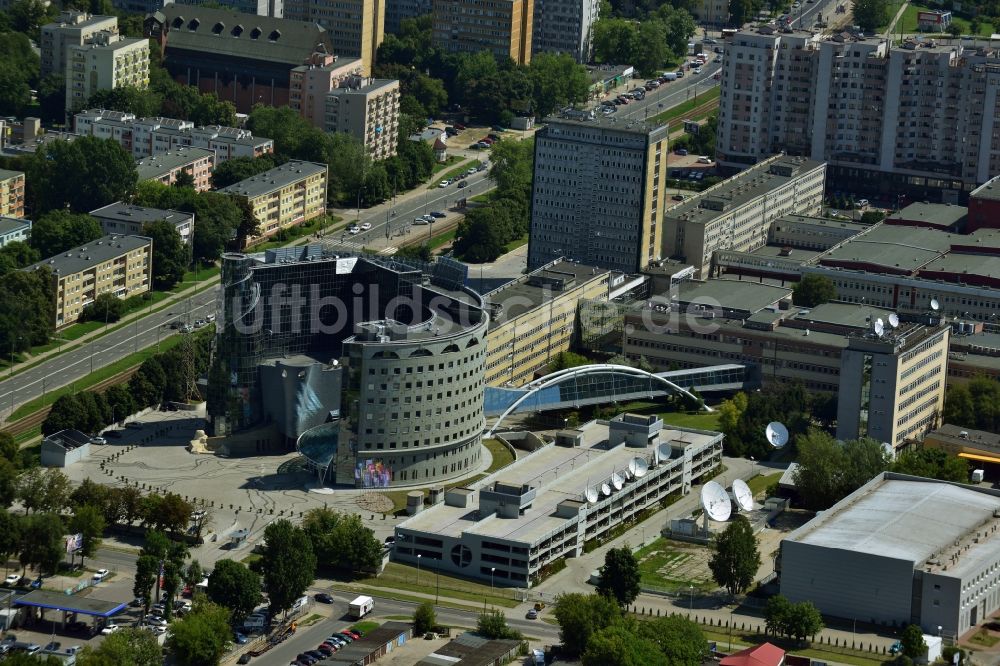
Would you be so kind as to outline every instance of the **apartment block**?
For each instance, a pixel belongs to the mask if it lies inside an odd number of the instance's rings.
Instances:
[[[174,150],[137,160],[136,165],[140,182],[153,179],[166,185],[173,185],[182,172],[190,175],[194,183],[194,189],[199,192],[208,191],[211,187],[211,173],[214,167],[214,152],[208,149],[188,147],[184,147]]]
[[[41,26],[40,43],[41,64],[40,75],[44,77],[49,74],[65,74],[67,61],[67,51],[70,46],[83,46],[98,32],[118,33],[117,17],[111,16],[92,15],[85,12],[71,11],[63,11],[55,22]]]
[[[398,137],[399,105],[400,99],[399,80],[367,79],[359,77],[350,77],[326,95],[322,127],[326,132],[347,133],[362,141],[374,160],[381,160],[395,155]]]
[[[171,4],[174,0],[112,0],[112,4],[115,8],[123,11],[137,14],[148,15],[160,10],[167,4]]]
[[[249,129],[220,126],[196,126],[190,121],[158,117],[148,118],[136,118],[133,114],[97,109],[81,111],[74,116],[74,130],[78,134],[114,140],[130,151],[135,160],[166,152],[188,147],[207,149],[215,153],[215,166],[235,157],[256,157],[273,152],[273,140],[261,137],[254,137]]]
[[[194,214],[173,210],[165,210],[128,204],[120,201],[92,211],[88,214],[98,220],[104,233],[118,235],[138,235],[142,233],[145,225],[153,222],[164,221],[173,225],[179,234],[182,243],[188,245],[192,244],[195,218]]]
[[[25,183],[25,173],[17,171],[0,169],[0,217],[20,218],[24,217]]]
[[[326,210],[327,164],[300,161],[292,161],[253,177],[219,190],[222,193],[242,198],[249,203],[260,225],[260,238],[272,235],[280,229],[296,225],[324,214]]]
[[[384,27],[385,32],[391,34],[398,34],[401,30],[403,20],[431,14],[432,10],[432,0],[386,0]]]
[[[10,217],[0,216],[0,248],[1,248],[12,242],[25,242],[29,241],[32,224],[31,220]]]
[[[322,53],[314,53],[307,63],[291,70],[290,77],[289,107],[295,110],[315,126],[322,127],[327,94],[338,87],[349,78],[362,75],[362,64],[359,58],[344,58],[334,55]]]
[[[446,51],[475,53],[488,50],[499,59],[510,58],[518,64],[527,64],[531,57],[534,10],[534,0],[433,0],[433,38],[436,45]]]
[[[385,0],[345,0],[338,2],[302,0],[285,0],[285,18],[318,24],[326,30],[333,46],[332,53],[361,59],[362,75],[369,76],[375,63],[377,50],[384,37],[385,11]]]
[[[727,27],[729,24],[729,3],[724,0],[699,0],[693,8],[692,13],[699,25],[704,25],[720,27]]]
[[[140,236],[124,236],[108,235],[85,245],[70,250],[57,256],[46,259],[23,270],[30,271],[45,266],[52,270],[56,293],[55,326],[61,328],[77,321],[84,307],[93,302],[99,294],[110,293],[120,298],[135,296],[149,291],[151,285],[152,267],[152,239]]]
[[[1000,60],[991,46],[973,47],[939,43],[932,39],[909,41],[892,48],[882,38],[854,39],[844,35],[828,38],[800,31],[782,33],[768,27],[741,31],[727,41],[721,83],[717,152],[720,166],[738,170],[780,151],[826,162],[831,183],[836,189],[897,201],[897,196],[948,203],[964,202],[970,192],[1000,171],[1000,113],[994,101],[1000,91]]]
[[[86,103],[94,92],[128,86],[146,88],[149,82],[149,42],[145,39],[130,39],[122,38],[114,32],[102,31],[93,35],[82,45],[71,45],[66,48],[66,109],[68,114]]]
[[[532,52],[565,53],[571,55],[580,63],[588,63],[592,53],[592,25],[598,19],[600,3],[596,0],[534,0],[534,12],[532,28]]]
[[[967,231],[971,232],[981,228],[1000,228],[1000,176],[996,176],[974,190],[970,193],[968,207]]]
[[[790,214],[810,215],[821,212],[824,192],[826,165],[806,158],[776,155],[667,209],[663,216],[663,256],[682,259],[694,266],[696,277],[705,277],[710,270],[715,252],[726,250],[750,252],[766,245],[770,227],[777,219]]]
[[[588,120],[548,118],[546,127],[536,133],[528,263],[532,270],[562,256],[592,266],[634,274],[662,256],[662,221],[667,199],[661,184],[667,179],[667,126],[648,126],[640,122],[616,123],[606,119]]]
[[[534,378],[535,373],[543,368],[559,353],[570,349],[574,336],[578,302],[582,299],[605,302],[610,294],[612,275],[609,271],[561,260],[557,260],[483,295],[490,315],[487,339],[486,384],[490,386],[522,386]]]

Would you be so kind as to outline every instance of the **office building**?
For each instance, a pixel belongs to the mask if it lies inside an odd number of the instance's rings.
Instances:
[[[194,214],[173,210],[164,210],[128,204],[121,202],[116,202],[107,206],[90,212],[90,216],[96,218],[101,225],[102,231],[107,234],[124,235],[137,235],[142,234],[145,225],[153,222],[164,221],[170,223],[175,227],[182,242],[186,245],[190,245],[193,239],[195,218]]]
[[[532,28],[532,52],[566,53],[574,57],[578,63],[589,63],[592,53],[592,27],[599,14],[600,3],[594,0],[534,0],[534,12]]]
[[[528,274],[483,294],[490,320],[487,338],[486,384],[490,386],[521,386],[529,381],[561,352],[569,350],[574,338],[577,307],[580,299],[608,301],[613,275],[608,271],[559,259]]]
[[[112,0],[112,4],[116,9],[135,14],[140,14],[145,16],[160,10],[166,5],[171,3],[175,0]]]
[[[51,270],[55,284],[55,325],[57,329],[75,323],[79,318],[84,307],[93,302],[99,294],[110,293],[122,299],[146,293],[151,287],[152,265],[152,239],[140,236],[123,236],[109,235],[45,260],[23,269],[28,271],[46,267]]]
[[[194,189],[199,192],[208,191],[211,187],[211,173],[214,166],[214,151],[202,148],[184,147],[137,160],[136,165],[139,181],[153,180],[172,186],[183,172],[192,178]]]
[[[918,202],[907,205],[906,207],[887,216],[883,222],[887,225],[897,225],[911,227],[925,227],[944,231],[961,233],[967,230],[968,207],[949,204],[938,204]]]
[[[347,133],[361,141],[365,146],[373,160],[382,160],[395,155],[398,140],[399,102],[400,98],[399,81],[394,79],[372,79],[351,77],[341,82],[341,86],[330,91],[325,98],[323,121],[323,128],[326,132]]]
[[[992,479],[996,478],[997,466],[1000,461],[1000,435],[990,432],[977,430],[946,423],[926,435],[922,443],[923,448],[943,450],[947,455],[960,458],[979,468],[986,468],[986,477]]]
[[[533,269],[562,257],[600,268],[635,273],[662,256],[662,221],[667,202],[664,187],[667,169],[667,128],[648,126],[642,123],[616,123],[609,120],[577,120],[549,118],[546,127],[536,133],[535,146],[528,266]]]
[[[843,34],[829,37],[801,31],[781,32],[769,27],[740,31],[726,42],[726,54],[722,71],[717,144],[719,166],[738,170],[781,151],[828,163],[828,177],[834,188],[861,196],[894,200],[900,195],[919,201],[963,203],[971,191],[1000,172],[1000,134],[994,130],[1000,118],[992,109],[1000,81],[995,72],[1000,63],[992,46],[969,47],[925,39],[892,47],[882,38],[855,39]]]
[[[433,0],[433,38],[436,45],[445,51],[475,53],[482,51],[489,51],[500,61],[509,58],[518,64],[529,64],[531,56],[534,9],[534,0]]]
[[[434,570],[484,580],[500,586],[531,587],[562,558],[582,556],[586,543],[603,537],[672,494],[684,494],[721,464],[723,435],[719,433],[667,426],[658,417],[622,414],[609,421],[592,421],[579,428],[559,431],[553,444],[532,433],[523,433],[534,452],[481,480],[445,490],[443,499],[396,526],[393,559],[411,564],[419,563],[422,570]],[[647,468],[642,476],[626,474],[637,465]]]
[[[307,63],[290,70],[290,82],[289,107],[295,110],[315,126],[322,127],[327,95],[350,77],[361,76],[362,64],[359,58],[342,58],[336,55],[321,53],[314,53]]]
[[[0,217],[20,218],[24,216],[25,184],[25,173],[17,171],[0,169]]]
[[[729,3],[724,0],[699,0],[692,9],[692,13],[698,24],[703,26],[726,27],[730,26],[729,17]]]
[[[387,34],[400,34],[402,26],[402,21],[406,19],[412,19],[432,13],[432,0],[385,0],[385,12],[384,29]]]
[[[767,244],[769,226],[777,219],[790,214],[812,215],[822,211],[825,183],[826,165],[805,158],[776,155],[667,209],[663,215],[663,256],[681,259],[694,266],[696,277],[704,277],[710,269],[715,252],[723,250],[751,252]]]
[[[284,0],[216,0],[220,7],[239,13],[248,14],[278,18],[284,18]],[[173,0],[181,4],[196,5],[200,3],[196,0]]]
[[[427,274],[390,258],[343,256],[316,245],[267,250],[263,255],[223,255],[215,376],[224,378],[224,391],[209,393],[208,411],[215,434],[246,433],[250,440],[275,442],[284,448],[293,445],[305,456],[320,482],[346,483],[365,488],[434,483],[471,473],[482,464],[483,372],[487,318],[479,296],[463,287],[467,267],[446,258],[439,259]]]
[[[0,216],[0,248],[1,248],[12,242],[25,242],[29,241],[32,222],[26,219]]]
[[[370,77],[376,60],[377,50],[384,38],[385,9],[385,0],[344,0],[340,2],[325,2],[305,0],[285,0],[285,18],[318,24],[326,30],[333,47],[329,52],[344,56],[359,58],[362,65],[362,75]]]
[[[94,15],[73,10],[61,12],[56,21],[42,26],[40,34],[40,52],[41,58],[40,75],[43,77],[49,74],[65,74],[69,47],[85,45],[98,32],[118,33],[117,17]]]
[[[280,107],[288,104],[290,71],[307,62],[314,52],[336,53],[328,31],[315,23],[253,15],[201,6],[170,4],[146,19],[145,33],[159,44],[166,69],[179,83],[194,86],[204,93],[216,93],[220,99],[234,102],[238,112],[249,113],[256,104]]]
[[[914,623],[930,634],[955,638],[990,617],[1000,606],[997,560],[1000,491],[884,472],[782,540],[778,562],[781,594],[793,602],[810,601],[823,615],[900,628]]]
[[[996,176],[974,190],[970,193],[968,205],[968,218],[967,231],[971,232],[984,227],[995,228],[1000,228],[1000,176]]]
[[[326,213],[327,179],[327,165],[300,161],[290,161],[280,166],[219,190],[219,192],[244,199],[250,206],[260,225],[260,238],[272,235],[280,229],[296,225]]]
[[[806,309],[790,306],[790,289],[748,281],[710,280],[706,282],[683,282],[669,293],[658,295],[631,307],[623,313],[622,352],[633,360],[644,359],[660,372],[674,367],[687,368],[726,364],[747,364],[755,369],[756,379],[762,384],[792,382],[801,383],[808,391],[838,393],[838,438],[847,439],[869,436],[899,448],[936,426],[935,419],[940,415],[947,381],[950,328],[940,317],[922,316],[904,317],[895,330],[889,323],[891,311],[876,307],[834,302]],[[873,334],[873,323],[881,318],[885,329],[882,338]]]
[[[77,134],[115,140],[130,151],[135,160],[185,147],[192,147],[212,150],[215,155],[215,166],[235,157],[256,157],[273,152],[273,140],[261,137],[254,137],[249,129],[219,126],[207,126],[197,127],[190,121],[158,117],[146,118],[136,118],[133,114],[97,109],[81,111],[74,116],[74,129]]]
[[[119,36],[116,31],[102,31],[94,34],[81,45],[67,45],[65,49],[66,65],[66,108],[68,115],[85,104],[96,91],[126,87],[147,88],[149,81],[149,42],[145,39],[127,39]]]

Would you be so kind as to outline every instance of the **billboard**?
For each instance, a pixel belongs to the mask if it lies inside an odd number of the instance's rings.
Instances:
[[[74,553],[82,548],[82,532],[77,534],[69,535],[65,537],[65,543],[66,553],[70,554]]]
[[[938,24],[944,21],[944,14],[937,12],[918,12],[917,16],[918,20],[918,23],[927,23]]]
[[[355,477],[356,481],[360,482],[358,485],[363,488],[384,488],[389,487],[392,479],[392,472],[391,467],[385,465],[381,459],[369,459],[356,462]]]

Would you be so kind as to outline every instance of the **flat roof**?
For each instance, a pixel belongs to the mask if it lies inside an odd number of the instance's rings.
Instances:
[[[921,566],[940,551],[953,549],[956,542],[961,542],[993,518],[994,511],[1000,509],[1000,497],[978,488],[887,473],[877,477],[788,536],[787,541],[908,561],[916,567]],[[961,560],[956,567],[949,567],[948,575],[960,575],[955,571],[962,566]],[[994,559],[996,543],[992,547]],[[969,562],[964,554],[961,559]]]
[[[790,261],[798,261],[804,263],[811,261],[822,254],[820,250],[803,249],[795,247],[791,248],[783,244],[770,244],[758,248],[749,253],[752,256],[770,258],[778,258]]]
[[[970,194],[970,198],[975,198],[987,200],[1000,200],[1000,176],[996,176],[986,182],[975,189]]]
[[[797,321],[810,322],[833,325],[848,328],[864,329],[869,326],[868,317],[880,318],[885,322],[893,311],[888,309],[879,308],[858,304],[839,302],[828,302],[809,309],[803,309],[793,318]]]
[[[950,253],[928,263],[920,269],[918,274],[929,279],[935,279],[936,275],[929,275],[933,273],[949,273],[961,276],[977,276],[987,278],[1000,278],[1000,256],[992,256],[955,253]]]
[[[372,78],[364,79],[366,83],[360,86],[342,86],[331,91],[334,93],[347,93],[366,94],[384,88],[390,87],[399,83],[397,79],[379,79]]]
[[[411,631],[411,624],[394,621],[388,621],[376,628],[369,631],[362,637],[349,644],[326,659],[324,663],[335,663],[353,664],[362,662],[374,652],[383,648],[387,643],[394,642],[401,634],[405,634]]]
[[[532,486],[535,490],[535,499],[518,519],[498,518],[494,513],[477,520],[478,494],[474,495],[469,508],[451,506],[441,503],[424,510],[400,524],[399,528],[457,538],[466,533],[528,543],[533,543],[577,518],[566,518],[555,515],[558,505],[566,501],[583,502],[586,488],[603,483],[616,471],[626,470],[631,460],[638,456],[648,455],[652,450],[628,447],[623,444],[609,450],[605,448],[609,434],[609,426],[592,420],[578,429],[582,436],[582,444],[576,447],[549,445],[468,486],[477,491],[498,482]],[[659,434],[659,441],[677,446],[705,446],[722,437],[719,433],[672,427],[664,425]],[[668,464],[680,463],[680,458],[674,456]]]
[[[467,631],[454,638],[449,642],[417,663],[417,666],[492,666],[497,660],[511,652],[518,649],[521,641],[513,640],[490,640]]]
[[[925,435],[931,437],[959,445],[966,446],[970,448],[980,448],[1000,452],[1000,434],[967,428],[952,424],[945,424]]]
[[[775,222],[795,225],[837,228],[852,230],[858,232],[868,229],[871,225],[855,222],[841,218],[827,218],[796,214],[786,214],[779,218]]]
[[[109,601],[95,598],[90,596],[68,595],[64,593],[45,590],[35,590],[15,599],[14,604],[18,605],[73,612],[80,614],[107,618],[121,611],[127,607],[127,602]]]
[[[25,175],[24,172],[4,169],[0,169],[0,181],[4,181],[12,178]]]
[[[724,279],[712,279],[703,282],[695,281],[683,281],[678,286],[678,302],[682,304],[689,303],[699,303],[709,305],[717,304],[724,309],[756,313],[790,296],[793,289],[748,281]]]
[[[143,224],[158,221],[166,221],[175,224],[180,224],[191,221],[194,217],[193,213],[188,213],[167,209],[160,209],[129,204],[122,202],[117,202],[90,212],[91,216],[99,218],[129,221]]]
[[[929,228],[907,227],[884,225],[879,225],[820,256],[818,260],[821,265],[836,263],[860,263],[888,269],[895,272],[912,273],[948,252],[953,241],[960,242],[966,237]]]
[[[238,195],[253,198],[276,191],[319,173],[326,173],[328,165],[294,160],[272,169],[219,190],[222,193]]]
[[[108,235],[99,239],[49,258],[27,267],[23,270],[35,270],[43,266],[48,266],[57,276],[65,276],[74,274],[118,257],[129,252],[152,244],[151,238],[135,235]]]
[[[491,315],[491,325],[495,324],[500,325],[537,307],[563,294],[563,290],[546,287],[545,280],[566,281],[565,289],[569,290],[605,276],[610,272],[606,269],[560,260],[504,284],[482,295],[487,304],[504,306],[502,311]]]
[[[5,234],[31,227],[31,221],[26,219],[8,217],[4,216],[0,216],[0,234]]]
[[[968,213],[967,207],[948,204],[943,204],[918,202],[911,204],[889,216],[887,221],[910,221],[927,223],[939,227],[952,227],[966,218]]]
[[[558,130],[560,125],[581,126],[590,128],[645,136],[649,142],[654,142],[666,137],[667,125],[658,123],[648,123],[640,120],[624,119],[620,122],[615,116],[605,117],[599,113],[595,113],[593,118],[581,119],[556,115],[545,118],[543,122],[547,126],[540,131],[546,136],[553,130]],[[572,137],[560,134],[558,136],[559,140],[576,140],[582,143],[596,143],[588,139],[577,137]]]
[[[781,156],[762,162],[743,171],[702,192],[693,195],[681,203],[668,208],[664,214],[668,218],[681,220],[687,223],[706,224],[785,184],[794,179],[823,165],[825,163],[801,157]],[[790,169],[790,175],[784,175],[772,170],[776,168],[781,170]]]
[[[139,181],[152,179],[201,159],[208,157],[214,162],[215,152],[204,148],[185,146],[137,160],[136,165]]]

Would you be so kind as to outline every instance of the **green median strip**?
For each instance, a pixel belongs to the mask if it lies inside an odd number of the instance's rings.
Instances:
[[[467,160],[455,168],[450,170],[445,173],[438,176],[435,176],[433,181],[427,189],[432,190],[440,188],[440,182],[449,179],[453,179],[467,171],[473,164],[476,160]]]
[[[650,119],[649,123],[664,123],[679,119],[687,119],[691,112],[707,103],[718,99],[720,91],[719,87],[716,86],[695,98],[687,100],[657,115]]]

